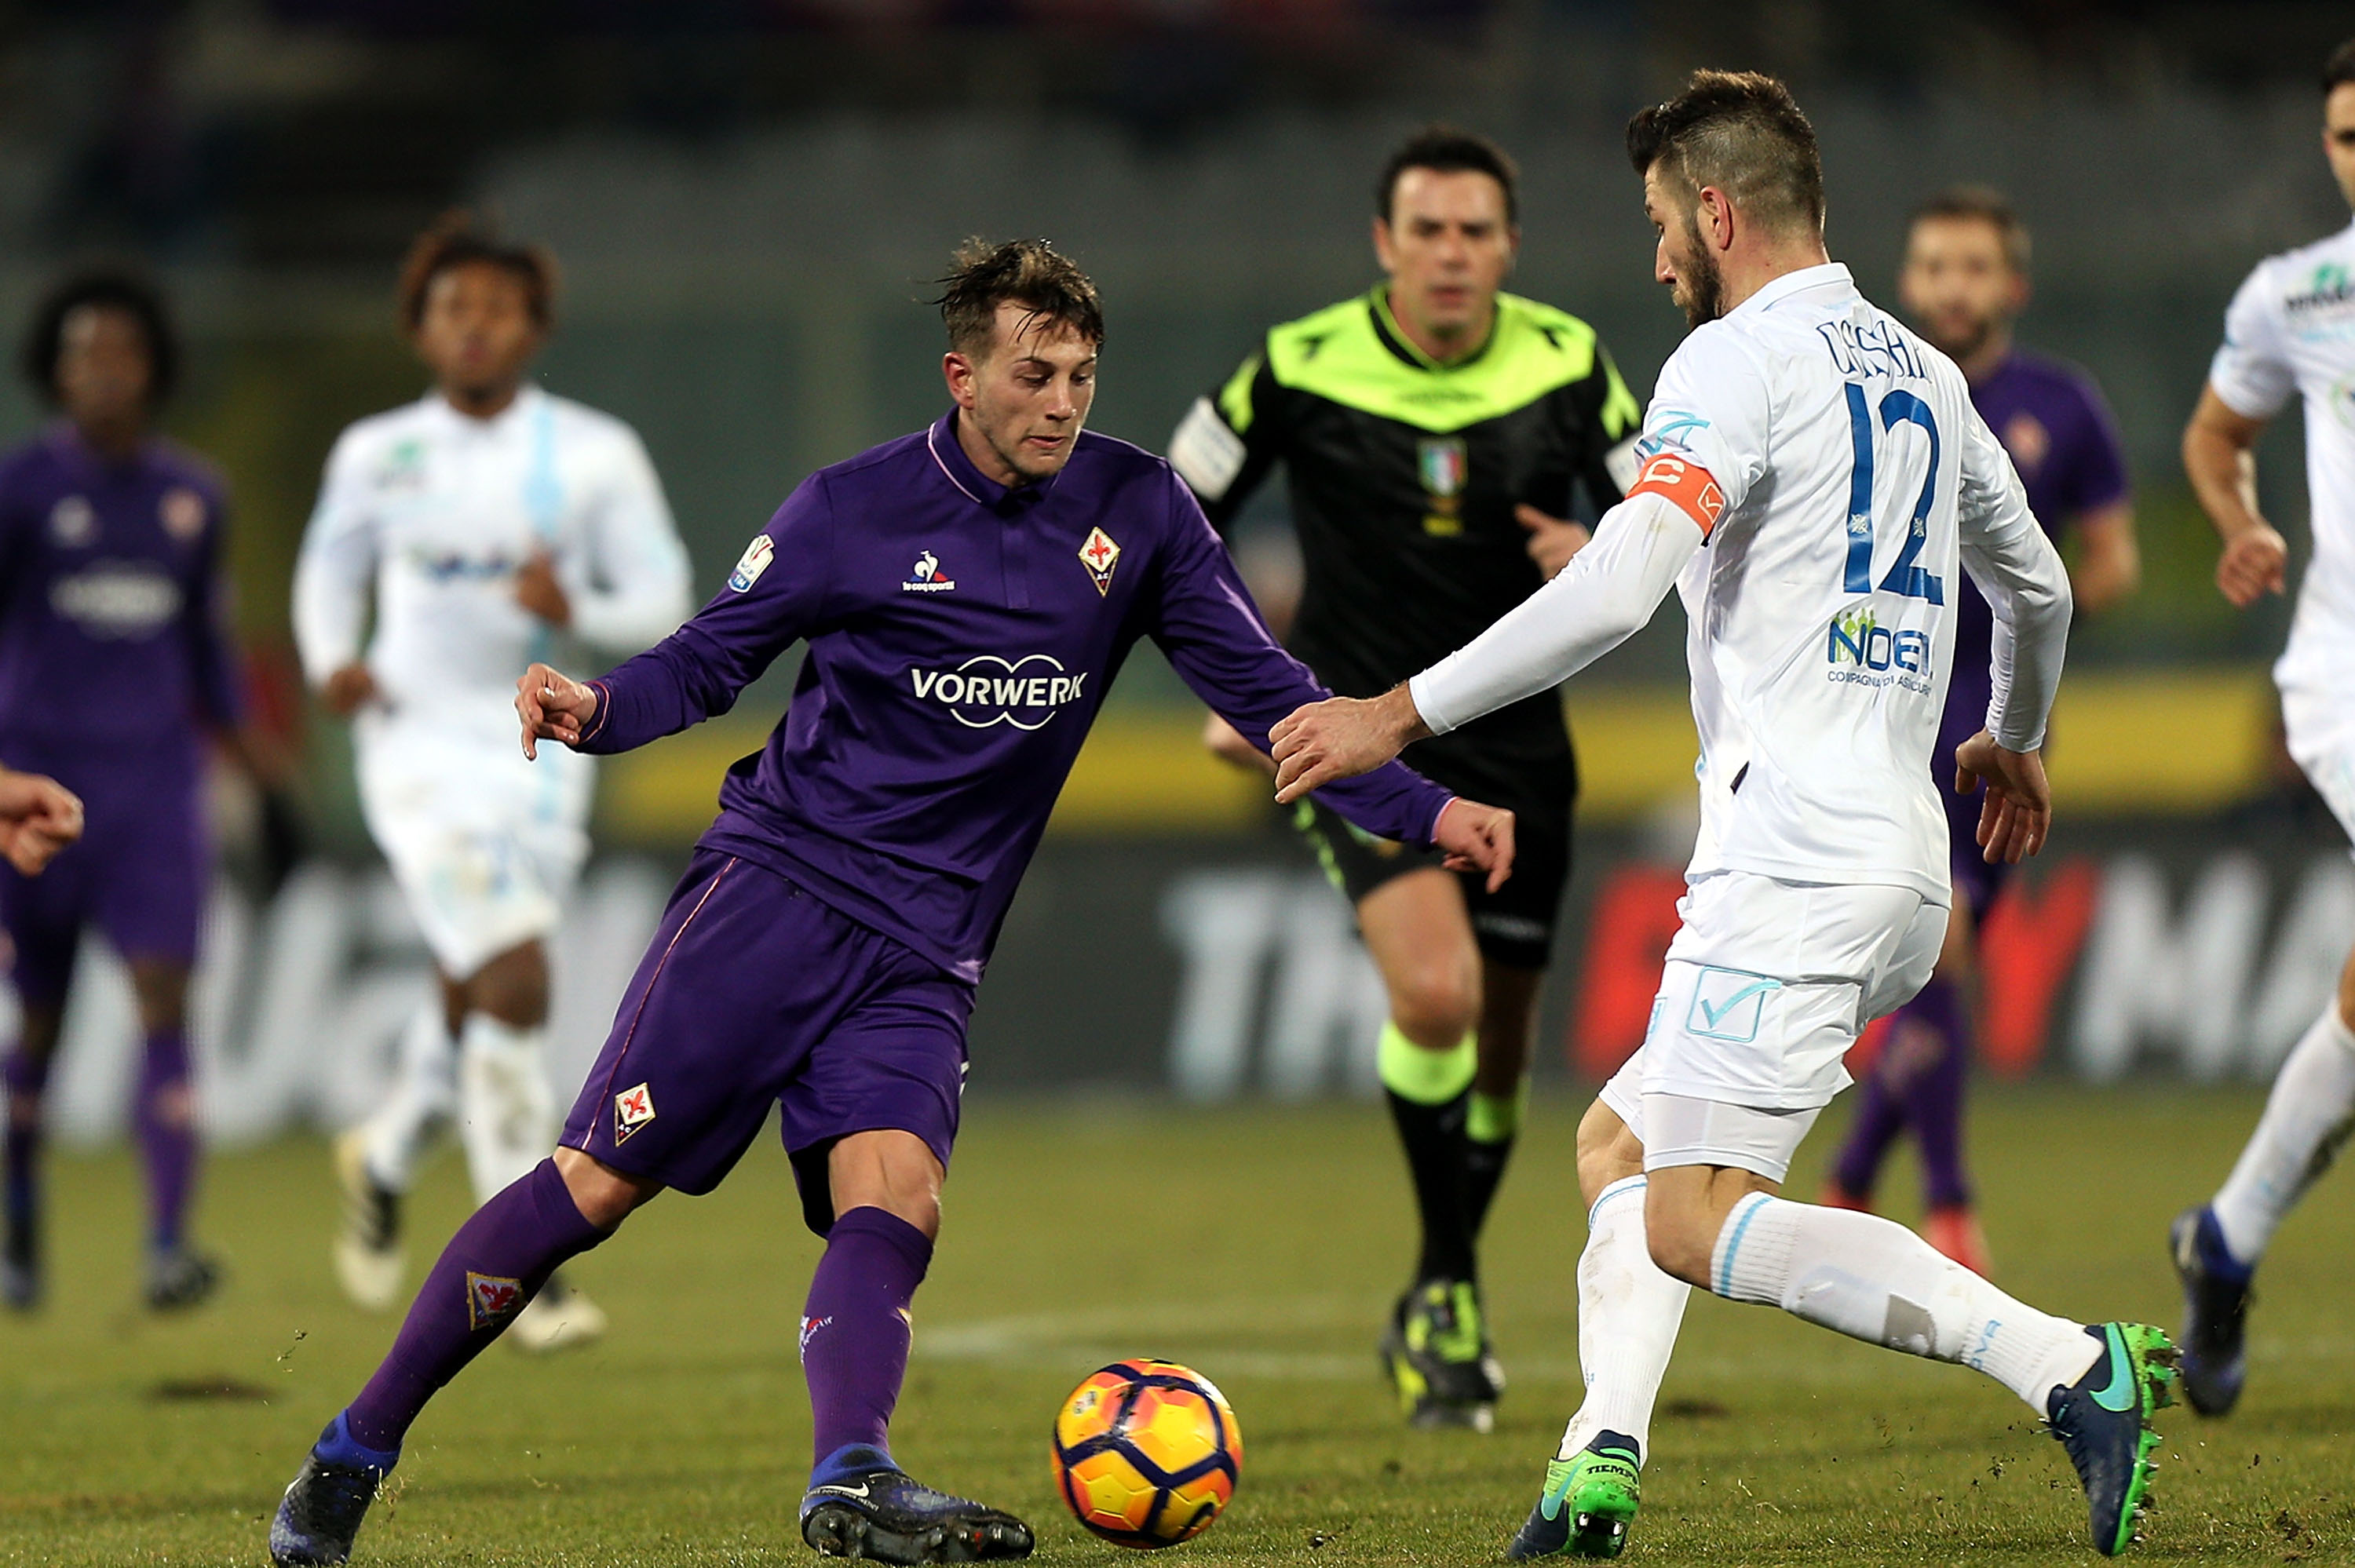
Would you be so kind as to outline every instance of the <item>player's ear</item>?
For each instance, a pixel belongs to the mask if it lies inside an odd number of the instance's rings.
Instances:
[[[1386,272],[1393,270],[1395,266],[1395,251],[1391,226],[1386,217],[1378,215],[1371,221],[1371,237],[1378,265]]]
[[[970,409],[975,404],[977,368],[972,360],[961,352],[952,350],[944,354],[943,364],[944,380],[952,398],[960,408]]]

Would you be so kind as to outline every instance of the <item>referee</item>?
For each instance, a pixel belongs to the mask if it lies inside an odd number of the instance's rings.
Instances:
[[[1168,458],[1222,529],[1277,462],[1284,465],[1305,579],[1289,645],[1337,694],[1371,698],[1465,644],[1561,567],[1588,537],[1574,516],[1599,516],[1631,482],[1640,410],[1591,327],[1567,313],[1500,291],[1518,250],[1517,169],[1487,138],[1433,125],[1393,153],[1376,185],[1373,247],[1386,279],[1369,292],[1275,328],[1218,392],[1195,403],[1172,437]],[[1437,856],[1366,836],[1316,804],[1296,806],[1295,822],[1334,883],[1349,897],[1389,995],[1379,1066],[1411,1170],[1423,1233],[1418,1270],[1382,1340],[1382,1359],[1414,1425],[1489,1427],[1503,1380],[1483,1323],[1474,1247],[1521,1119],[1533,1012],[1571,862],[1570,821],[1578,776],[1560,700],[1549,693],[1410,748],[1410,764],[1450,789],[1515,810],[1520,846],[1514,876],[1497,894],[1443,868]],[[1214,718],[1211,745],[1263,768],[1265,759]]]

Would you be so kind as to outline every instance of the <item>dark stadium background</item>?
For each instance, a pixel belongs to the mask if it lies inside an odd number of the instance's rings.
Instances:
[[[1753,65],[1788,77],[1823,132],[1835,253],[1886,300],[1908,207],[1949,181],[1985,180],[2011,193],[2035,233],[2037,294],[2022,338],[2092,368],[2115,408],[2134,462],[2147,578],[2138,600],[2078,636],[2054,745],[2062,832],[1992,948],[1988,1057],[1997,1071],[2264,1076],[2321,998],[2355,923],[2355,868],[2278,752],[2264,664],[2286,627],[2286,601],[2238,617],[2211,588],[2214,546],[2173,455],[2233,285],[2257,258],[2347,221],[2317,152],[2313,67],[2350,23],[2344,8],[2308,4],[1632,5],[1536,0],[673,0],[670,4],[357,0],[69,1],[0,5],[0,323],[19,322],[44,281],[79,259],[131,257],[169,283],[193,344],[173,430],[221,462],[234,484],[240,621],[257,683],[304,751],[316,855],[268,907],[225,884],[200,1007],[208,1118],[225,1141],[354,1114],[424,968],[356,821],[341,732],[294,692],[284,603],[292,560],[328,442],[343,425],[422,388],[391,322],[391,270],[409,235],[451,203],[480,204],[559,253],[567,285],[546,384],[630,419],[649,442],[709,593],[754,528],[805,471],[931,418],[942,402],[926,282],[964,235],[1049,235],[1103,285],[1111,326],[1096,428],[1157,448],[1188,402],[1231,368],[1258,330],[1366,285],[1370,175],[1390,143],[1427,118],[1453,119],[1502,139],[1526,172],[1522,291],[1589,317],[1643,395],[1681,323],[1649,279],[1650,238],[1619,144],[1625,119],[1697,64]],[[1345,915],[1245,780],[1199,752],[1193,701],[1150,656],[1125,673],[1008,927],[975,1030],[975,1090],[1112,1085],[1215,1097],[1365,1088],[1380,1006]],[[1540,1070],[1591,1079],[1639,1033],[1691,809],[1678,616],[1672,610],[1572,694],[1589,800]],[[774,676],[726,723],[610,767],[600,817],[602,855],[567,949],[559,1053],[583,1060],[728,758],[756,745],[786,690]],[[91,970],[56,1102],[68,1131],[98,1139],[116,1123],[132,1041],[119,975]],[[2295,418],[2264,450],[2265,506],[2298,540],[2305,507]],[[1255,558],[1281,557],[1282,505],[1271,495],[1243,530]],[[21,436],[39,412],[16,383],[0,389],[0,434]]]

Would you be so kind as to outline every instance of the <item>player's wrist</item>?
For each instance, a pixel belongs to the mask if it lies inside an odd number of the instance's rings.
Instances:
[[[1434,734],[1418,709],[1408,683],[1401,683],[1376,701],[1388,736],[1399,748]]]

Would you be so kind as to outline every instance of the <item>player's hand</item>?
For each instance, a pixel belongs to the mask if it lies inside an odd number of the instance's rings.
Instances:
[[[1394,758],[1406,744],[1429,734],[1403,683],[1378,698],[1364,700],[1337,697],[1302,706],[1275,726],[1269,735],[1276,765],[1277,801],[1287,805],[1327,783],[1372,770]]]
[[[2226,543],[2216,569],[2215,579],[2222,593],[2235,608],[2247,609],[2266,593],[2286,592],[2286,544],[2280,534],[2269,524],[2260,522]]]
[[[1434,828],[1434,844],[1445,853],[1444,866],[1453,871],[1487,871],[1487,890],[1493,895],[1509,877],[1515,854],[1515,815],[1510,811],[1457,797],[1444,807]]]
[[[1277,766],[1221,716],[1213,712],[1208,717],[1201,737],[1206,748],[1220,758],[1244,768],[1273,776]]]
[[[80,798],[48,777],[0,768],[0,854],[22,874],[37,875],[60,851],[79,839],[83,830],[83,807]]]
[[[322,701],[337,716],[349,717],[364,705],[381,700],[381,692],[369,668],[364,662],[356,661],[332,672],[321,688]]]
[[[528,612],[559,629],[569,626],[571,617],[569,599],[557,577],[551,556],[544,550],[536,551],[517,571],[513,595],[515,601]]]
[[[1986,796],[1976,837],[1987,863],[2013,864],[2042,850],[2052,819],[2050,790],[2040,751],[2014,752],[2001,747],[1984,729],[1956,747],[1955,791],[1968,795],[1984,781]]]
[[[598,711],[598,694],[592,686],[574,681],[545,664],[533,663],[517,682],[514,705],[522,725],[522,747],[526,758],[536,760],[538,740],[551,739],[570,746],[577,744]]]
[[[1529,533],[1525,550],[1549,580],[1560,573],[1592,537],[1592,531],[1582,524],[1551,516],[1534,505],[1524,503],[1515,506],[1516,520]]]

